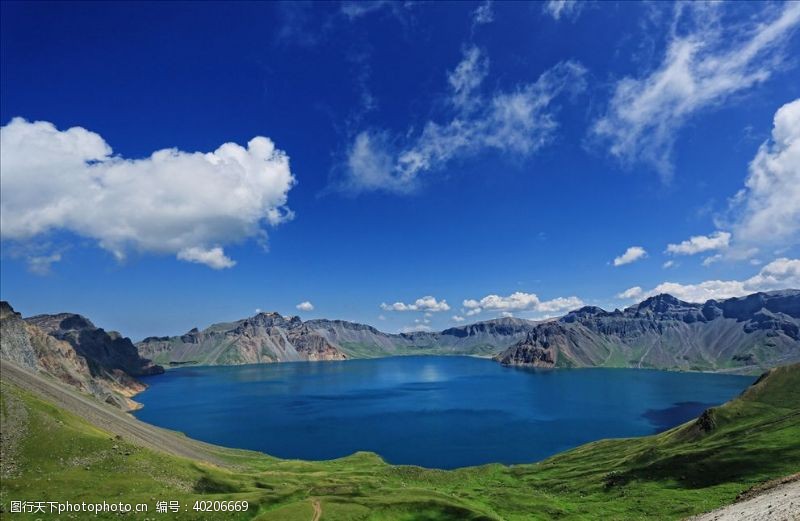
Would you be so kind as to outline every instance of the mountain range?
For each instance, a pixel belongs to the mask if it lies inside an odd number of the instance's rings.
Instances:
[[[597,307],[585,307],[571,312],[557,320],[538,325],[523,339],[494,357],[503,364],[539,367],[625,367],[694,370],[718,370],[738,372],[757,372],[762,369],[800,360],[800,290],[785,290],[752,294],[744,297],[721,300],[710,300],[702,304],[688,303],[666,294],[657,295],[625,309],[609,312]]]
[[[287,317],[274,313],[262,313],[234,322],[215,324],[201,331],[195,328],[183,335],[170,337],[148,337],[137,344],[140,354],[164,365],[198,364],[203,365],[225,365],[310,360],[338,360],[414,354],[476,354],[491,355],[525,338],[538,322],[514,318],[502,318],[449,329],[439,332],[423,332],[392,334],[382,332],[371,326],[347,321],[318,319],[303,322],[298,316]]]
[[[664,293],[622,310],[606,311],[597,307],[583,307],[560,318],[539,322],[515,318],[500,318],[434,332],[388,334],[368,325],[338,320],[307,320],[264,312],[242,320],[215,324],[202,330],[195,328],[180,336],[149,337],[135,344],[118,333],[96,327],[88,318],[75,314],[39,315],[23,319],[7,302],[0,303],[0,358],[57,379],[125,410],[138,407],[130,398],[146,387],[136,378],[165,371],[162,366],[199,365],[229,365],[299,361],[317,361],[419,354],[490,356],[502,364],[545,368],[560,367],[622,367],[755,373],[767,368],[800,361],[800,290],[782,290],[696,304],[685,302]]]

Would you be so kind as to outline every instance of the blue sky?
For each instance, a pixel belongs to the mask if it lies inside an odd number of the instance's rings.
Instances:
[[[181,333],[192,327],[252,315],[256,309],[365,322],[388,331],[447,327],[508,314],[528,318],[557,315],[582,303],[620,308],[661,290],[696,301],[800,284],[800,3],[683,4],[610,2],[484,3],[5,3],[1,15],[2,233],[1,294],[25,315],[72,310],[132,337]]]

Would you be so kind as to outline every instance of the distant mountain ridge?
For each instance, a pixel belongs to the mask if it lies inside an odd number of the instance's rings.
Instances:
[[[159,365],[229,365],[303,361],[339,360],[417,354],[464,355],[490,356],[506,365],[538,367],[622,367],[743,372],[751,373],[779,365],[800,361],[800,290],[783,290],[697,304],[685,302],[666,294],[654,296],[623,310],[606,311],[590,305],[573,311],[560,318],[539,322],[515,318],[499,318],[433,332],[388,334],[368,325],[339,320],[316,319],[307,321],[274,313],[261,313],[238,321],[218,323],[201,330],[195,328],[180,336],[149,337],[136,344],[116,333],[97,328],[83,316],[65,313],[22,318],[6,303],[2,302],[2,358],[31,369],[43,371],[86,391],[104,397],[126,409],[135,405],[128,398],[144,388],[135,378],[163,370]]]
[[[183,335],[170,337],[149,337],[136,344],[140,355],[165,365],[197,364],[202,365],[228,365],[306,360],[338,360],[412,354],[494,354],[524,338],[538,322],[513,318],[502,318],[436,332],[423,332],[392,334],[381,332],[372,326],[340,320],[315,319],[304,322],[298,317],[287,317],[274,312],[258,314],[238,321],[214,324],[203,330],[193,329]]]
[[[584,307],[571,312],[557,320],[536,326],[525,338],[496,356],[496,360],[507,365],[542,367],[629,367],[692,370],[725,370],[739,372],[751,372],[778,365],[800,361],[800,289],[757,293],[742,297],[723,300],[710,300],[702,304],[688,303],[666,294],[657,295],[624,310],[607,311],[596,307]]]

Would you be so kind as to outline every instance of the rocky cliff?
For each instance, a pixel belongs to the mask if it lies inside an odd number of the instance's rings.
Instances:
[[[695,370],[728,370],[738,372],[754,372],[762,369],[800,360],[800,290],[787,290],[754,294],[744,297],[718,301],[710,300],[702,304],[684,302],[666,294],[655,296],[624,310],[607,311],[596,307],[585,307],[569,313],[558,320],[538,325],[525,338],[495,357],[502,364],[539,367],[587,367],[592,366],[653,368]]]
[[[146,387],[133,377],[163,372],[162,368],[140,357],[131,341],[114,332],[108,332],[96,327],[86,318],[74,314],[45,315],[24,319],[6,302],[0,302],[0,359],[13,363],[29,371],[45,373],[79,390],[96,396],[102,400],[126,410],[134,409],[139,405],[129,399]]]

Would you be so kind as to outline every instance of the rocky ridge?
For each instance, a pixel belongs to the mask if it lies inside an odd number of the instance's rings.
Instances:
[[[557,320],[536,326],[526,337],[495,357],[502,364],[537,367],[627,367],[693,370],[725,370],[737,372],[750,372],[800,360],[800,290],[755,293],[745,297],[708,301],[702,304],[688,303],[666,294],[654,296],[623,310],[606,311],[597,307],[584,307],[571,312]]]
[[[85,317],[72,314],[42,315],[25,319],[11,307],[8,302],[2,301],[0,305],[0,360],[9,362],[35,373],[43,373],[79,390],[93,395],[106,402],[126,410],[138,409],[138,404],[130,398],[146,387],[134,377],[163,372],[163,368],[141,358],[132,342],[115,332],[108,332],[96,327]]]
[[[435,332],[388,334],[368,325],[339,320],[316,319],[303,322],[299,317],[285,317],[277,313],[259,313],[253,317],[233,322],[215,324],[201,331],[195,328],[183,335],[171,337],[148,337],[137,344],[140,355],[164,364],[228,365],[306,360],[338,360],[410,354],[494,354],[520,340],[537,324],[533,321],[511,318],[503,318]]]

